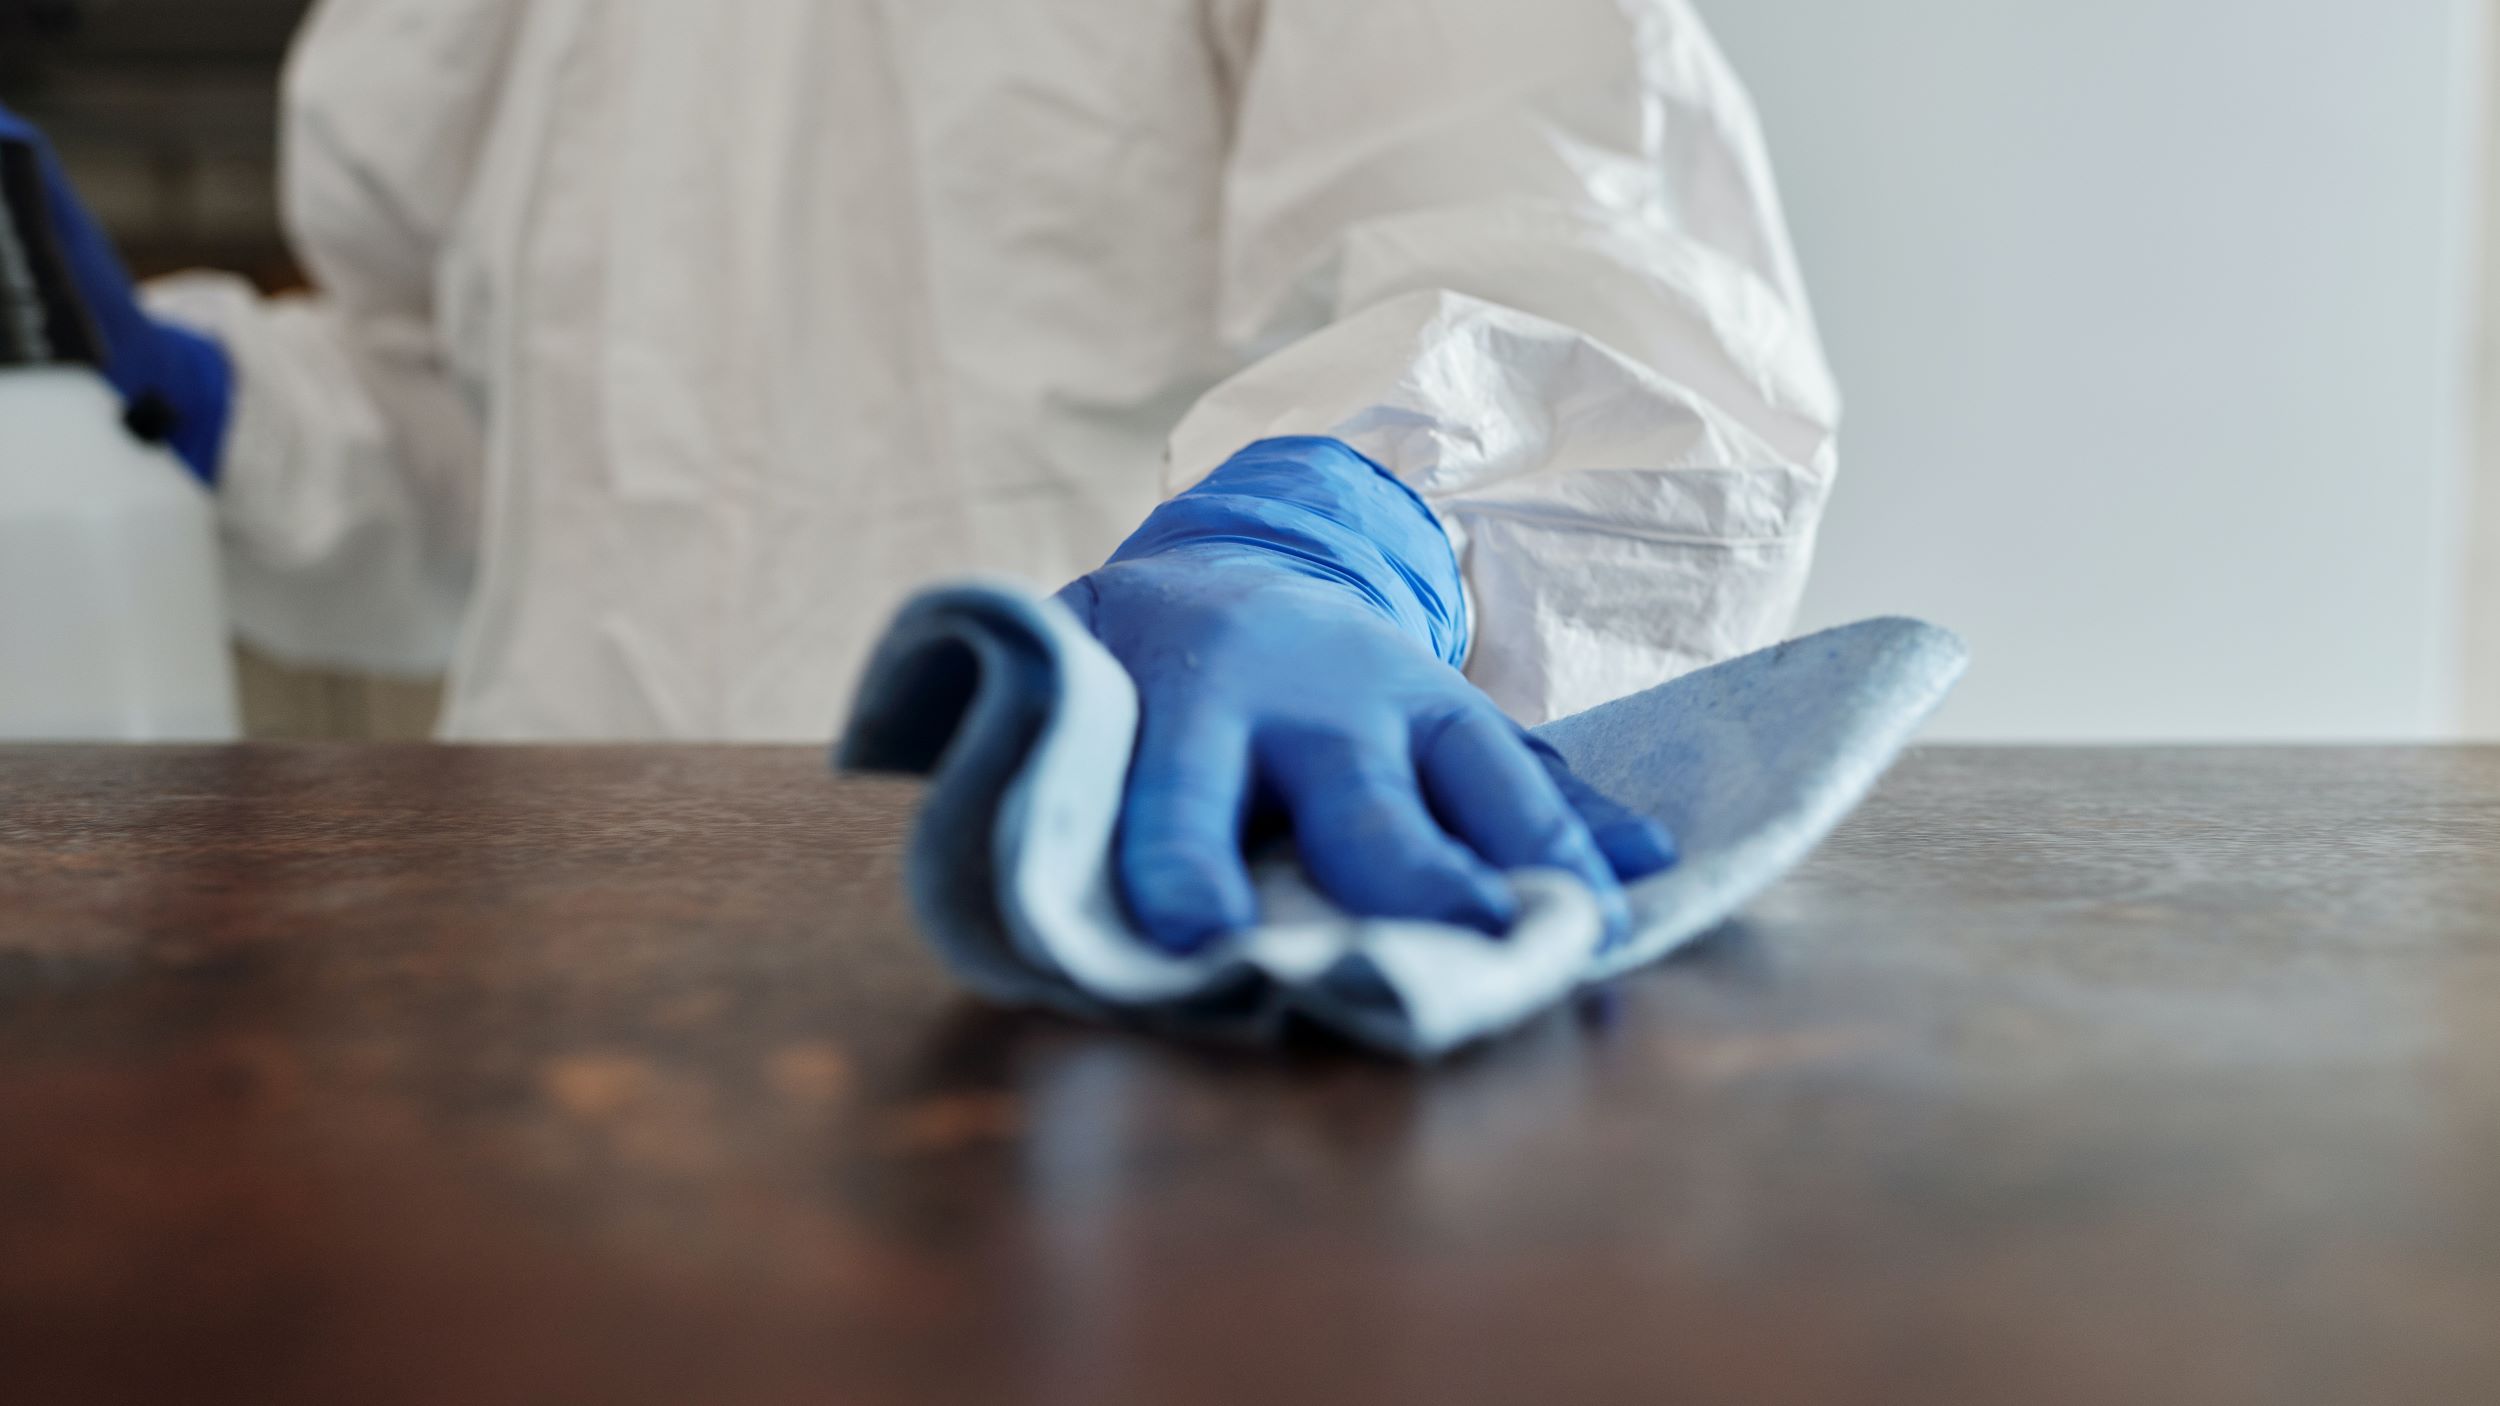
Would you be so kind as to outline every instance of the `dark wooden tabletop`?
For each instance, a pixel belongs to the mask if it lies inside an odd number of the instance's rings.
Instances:
[[[1912,757],[1820,857],[1698,950],[1500,1045],[1420,1073],[1310,1042],[1275,1057],[1187,1048],[969,1004],[917,944],[896,889],[910,786],[834,781],[807,750],[0,750],[0,1402],[53,1403],[1433,1402],[2500,1402],[2500,750],[1928,751]]]

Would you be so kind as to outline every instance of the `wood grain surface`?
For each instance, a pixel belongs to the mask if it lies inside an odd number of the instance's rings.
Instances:
[[[1496,1046],[1418,1073],[1313,1041],[1274,1056],[1180,1047],[968,1003],[921,949],[898,896],[911,786],[833,780],[808,750],[241,749],[0,751],[0,1402],[48,1403],[1487,1402],[2500,1402],[2500,750],[1930,751],[1912,757],[1822,855],[1696,951]]]

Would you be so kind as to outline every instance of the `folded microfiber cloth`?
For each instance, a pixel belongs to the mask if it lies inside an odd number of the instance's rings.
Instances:
[[[1967,651],[1953,634],[1912,620],[1880,619],[1831,630],[1716,666],[1538,729],[1587,782],[1668,826],[1682,854],[1675,868],[1628,887],[1632,929],[1609,944],[1597,905],[1572,877],[1540,871],[1512,875],[1524,900],[1519,921],[1502,937],[1435,923],[1352,918],[1315,891],[1284,846],[1254,862],[1263,924],[1194,956],[1170,956],[1136,934],[1117,896],[1112,844],[1137,722],[1137,696],[1123,668],[1062,608],[1013,586],[973,583],[931,590],[904,606],[873,657],[836,763],[846,769],[932,776],[906,862],[906,880],[923,927],[958,978],[984,998],[1200,1036],[1266,1040],[1299,1015],[1387,1053],[1424,1060],[1517,1025],[1583,987],[1657,960],[1715,926],[1802,860],[1860,800],[1962,673]]]

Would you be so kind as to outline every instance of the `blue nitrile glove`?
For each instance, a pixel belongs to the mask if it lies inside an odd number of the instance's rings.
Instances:
[[[128,426],[142,438],[167,444],[204,482],[213,482],[232,406],[233,370],[225,350],[212,338],[150,318],[139,305],[132,282],[112,245],[70,186],[38,129],[0,105],[0,186],[28,258],[49,265],[65,278],[82,304],[93,344],[82,336],[54,350],[65,360],[90,360],[124,398]]]
[[[1340,440],[1290,437],[1252,444],[1198,486],[1161,506],[1104,566],[1058,595],[1125,666],[1139,690],[1143,717],[1118,840],[1117,868],[1132,915],[1159,946],[1187,953],[1258,920],[1243,850],[1245,823],[1256,806],[1289,820],[1303,864],[1321,889],[1351,912],[1366,916],[1436,918],[1497,932],[1515,915],[1502,870],[1544,866],[1576,872],[1622,920],[1621,880],[1646,876],[1674,863],[1670,836],[1580,782],[1457,671],[1468,641],[1458,565],[1443,531],[1419,496]]]

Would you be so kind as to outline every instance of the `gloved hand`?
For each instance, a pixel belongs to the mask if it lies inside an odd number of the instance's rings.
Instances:
[[[144,439],[165,443],[205,482],[213,482],[231,408],[234,376],[228,355],[214,339],[151,318],[140,307],[131,281],[112,245],[71,188],[40,132],[13,112],[0,105],[0,188],[20,250],[37,272],[62,276],[83,305],[84,318],[55,319],[55,333],[67,332],[69,345],[53,348],[62,359],[91,361],[124,398],[130,429]]]
[[[1139,689],[1143,715],[1118,838],[1117,868],[1132,915],[1157,945],[1185,954],[1258,920],[1242,846],[1253,809],[1281,814],[1316,885],[1351,912],[1367,916],[1433,918],[1498,932],[1516,915],[1500,870],[1547,866],[1577,873],[1623,925],[1621,880],[1644,877],[1675,862],[1670,836],[1588,788],[1460,674],[1467,638],[1458,566],[1441,528],[1418,496],[1348,446],[1334,439],[1294,438],[1252,444],[1197,487],[1162,505],[1105,565],[1058,595],[1124,665]]]

